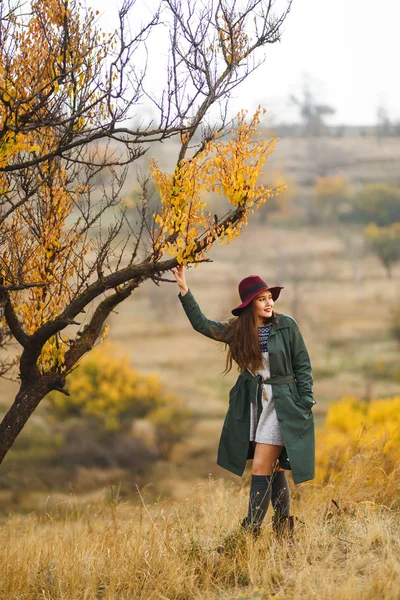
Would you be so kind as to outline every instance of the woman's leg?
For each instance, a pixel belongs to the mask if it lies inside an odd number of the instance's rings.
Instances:
[[[255,448],[252,470],[252,475],[271,475],[277,460],[281,454],[284,447],[282,446],[267,444],[257,442]]]
[[[273,472],[271,479],[272,482],[271,487],[271,500],[274,511],[273,522],[274,530],[277,532],[284,527],[284,524],[288,519],[290,512],[290,491],[288,482],[284,470]]]
[[[271,476],[273,472],[274,466],[284,447],[268,444],[256,443],[255,452],[253,461],[252,478],[249,499],[248,514],[242,523],[243,526],[258,531],[267,511],[270,502],[272,489]]]

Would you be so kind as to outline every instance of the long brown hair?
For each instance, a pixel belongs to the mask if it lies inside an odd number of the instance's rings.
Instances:
[[[231,319],[222,331],[212,331],[214,337],[224,343],[227,350],[226,364],[224,372],[226,374],[231,370],[233,361],[237,362],[238,368],[241,372],[247,369],[254,371],[260,370],[263,366],[263,359],[260,346],[257,316],[254,302],[252,302],[243,309],[238,317]],[[265,325],[276,323],[276,317],[274,312],[271,317],[266,320]]]

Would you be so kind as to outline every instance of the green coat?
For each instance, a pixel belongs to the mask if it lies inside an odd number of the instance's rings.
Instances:
[[[309,356],[303,339],[295,320],[287,315],[276,314],[277,323],[272,325],[268,340],[268,347],[271,378],[263,383],[272,384],[275,407],[285,447],[279,460],[282,468],[291,469],[294,482],[299,483],[313,479],[315,475],[315,446],[314,421],[311,409],[315,403],[312,390],[313,381]],[[229,404],[224,423],[219,444],[217,464],[239,476],[243,474],[247,459],[254,457],[253,445],[249,442],[250,422],[250,402],[257,402],[261,406],[262,382],[261,375],[254,376],[246,370],[240,374],[229,394]],[[213,327],[221,331],[228,324],[207,319],[200,309],[190,290],[184,296],[178,295],[193,328],[211,339],[215,339],[211,332]]]

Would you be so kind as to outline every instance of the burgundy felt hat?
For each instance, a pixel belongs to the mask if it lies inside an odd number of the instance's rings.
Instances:
[[[270,291],[274,301],[276,301],[283,286],[268,287],[268,286],[258,275],[250,275],[242,280],[239,284],[238,289],[242,303],[231,311],[233,315],[238,316],[243,309],[256,297],[265,291]]]

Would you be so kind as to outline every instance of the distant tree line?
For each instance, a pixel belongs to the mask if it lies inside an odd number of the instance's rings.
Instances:
[[[326,119],[335,114],[336,110],[331,104],[320,101],[312,90],[308,76],[306,78],[301,89],[298,94],[292,94],[289,98],[289,103],[297,107],[299,120],[297,123],[283,124],[279,125],[279,135],[292,136],[305,136],[310,137],[331,136],[335,137],[350,136],[376,136],[378,140],[384,137],[396,137],[400,136],[400,119],[396,119],[391,117],[386,106],[380,104],[376,110],[376,120],[375,124],[362,126],[344,125],[329,125]]]

